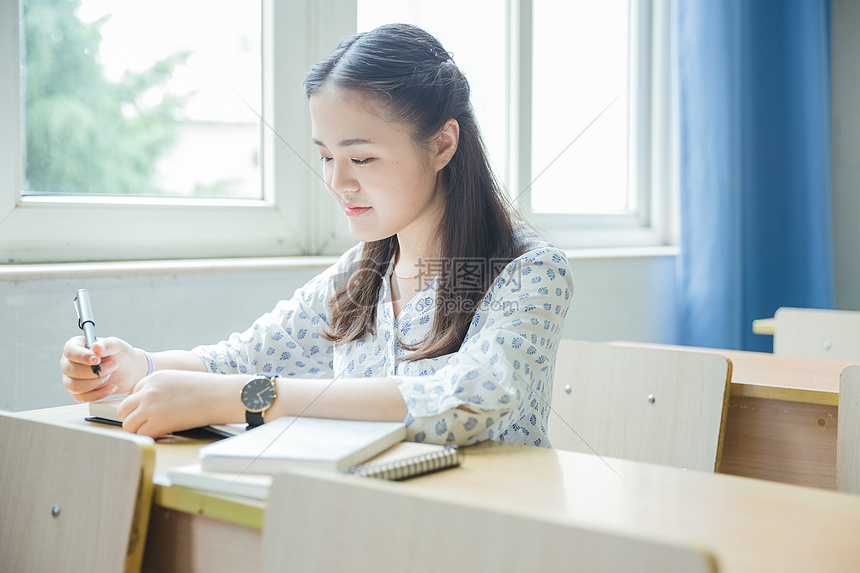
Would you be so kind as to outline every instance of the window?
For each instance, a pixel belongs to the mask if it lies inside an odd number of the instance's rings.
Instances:
[[[189,0],[179,3],[164,0],[142,3],[131,0],[44,0],[22,3],[23,36],[21,58],[23,74],[21,89],[23,195],[140,195],[263,199],[260,169],[261,57],[261,5],[239,0]],[[208,12],[203,25],[188,25],[198,13]]]
[[[562,247],[664,245],[668,240],[668,167],[658,147],[671,144],[666,115],[669,79],[666,73],[668,3],[639,0],[527,0],[487,3],[440,0],[431,3],[420,0],[358,0],[358,30],[367,30],[384,23],[399,21],[417,24],[435,35],[451,52],[472,85],[475,108],[496,170],[502,176],[519,210],[552,234]]]
[[[509,141],[511,162],[510,185],[515,191],[519,209],[552,235],[558,245],[566,247],[654,246],[668,244],[671,239],[670,211],[673,185],[671,155],[674,144],[671,99],[669,1],[656,0],[609,0],[602,2],[551,0],[511,2],[509,53],[512,109]]]
[[[457,64],[466,75],[472,91],[472,101],[494,168],[499,175],[503,176],[507,168],[506,128],[507,114],[505,93],[506,89],[506,2],[464,2],[460,0],[438,0],[430,3],[425,0],[357,0],[358,32],[370,30],[385,23],[399,22],[417,25],[434,35],[453,56]],[[451,18],[450,14],[457,14],[457,18]]]
[[[329,52],[343,36],[389,21],[409,21],[429,29],[450,49],[473,85],[473,99],[492,160],[521,212],[550,232],[561,247],[666,244],[670,137],[668,74],[668,0],[458,2],[453,0],[294,0],[290,2],[237,0],[141,3],[100,0],[23,0],[0,3],[0,21],[22,23],[0,28],[0,90],[0,252],[0,262],[36,262],[339,254],[354,242],[323,186],[310,139],[310,120],[300,83],[309,65]],[[87,51],[65,92],[36,89],[59,78],[38,78],[40,52],[29,29],[35,29],[49,58],[68,57],[75,47]],[[126,50],[123,44],[150,49],[147,59]],[[56,14],[76,17],[75,27],[62,27]],[[102,89],[81,93],[86,86],[89,77]],[[563,82],[577,81],[590,87],[581,91]],[[140,125],[158,126],[140,137]],[[95,25],[107,11],[112,18]]]
[[[19,23],[19,27],[0,27],[0,71],[7,80],[0,85],[0,232],[0,262],[41,262],[295,255],[321,252],[340,235],[309,190],[321,188],[313,167],[306,102],[299,85],[308,65],[355,28],[355,16],[331,16],[330,7],[321,3],[227,0],[222,3],[132,3],[97,0],[25,0],[0,3],[0,21]],[[47,57],[68,59],[55,69],[76,73],[74,90],[67,87],[59,106],[45,105],[51,94],[32,88],[28,72],[38,73],[39,49],[53,48],[55,44],[99,52],[96,57],[69,59],[73,54],[52,50]],[[147,61],[136,58],[140,51],[124,53],[119,68],[108,47],[123,43],[154,48]],[[38,141],[27,130],[40,121],[39,112],[58,121],[34,150],[27,141]],[[132,143],[125,140],[140,134],[130,120],[154,118],[167,119]],[[46,165],[53,154],[69,156],[56,175]],[[145,10],[134,15],[135,25],[122,30],[123,9]],[[220,51],[210,58],[197,47],[202,44]],[[112,20],[94,25],[105,11],[115,12]],[[27,96],[41,95],[37,106],[28,106]],[[88,91],[86,79],[93,80],[102,90]],[[309,34],[309,21],[326,22]],[[321,223],[310,226],[309,213]],[[35,31],[28,36],[28,17]],[[64,14],[76,20],[62,24]],[[222,67],[212,71],[212,61]]]
[[[628,184],[628,101],[635,101],[637,94],[628,90],[630,10],[628,0],[607,0],[600,2],[557,0],[537,0],[533,5],[532,23],[531,162],[530,208],[532,212],[546,214],[624,213],[636,210],[636,198]]]

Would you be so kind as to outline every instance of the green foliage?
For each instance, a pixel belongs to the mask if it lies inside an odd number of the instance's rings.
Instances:
[[[156,63],[152,68],[141,73],[127,73],[119,82],[112,82],[104,76],[97,58],[102,37],[100,30],[109,17],[86,25],[75,16],[81,0],[22,0],[24,39],[22,47],[25,74],[24,83],[25,189],[35,193],[161,194],[151,183],[155,165],[161,154],[170,149],[176,140],[177,125],[173,115],[184,101],[168,94],[161,88],[171,75],[175,66],[184,62],[189,54],[177,54]],[[144,105],[142,95],[156,89],[162,98],[156,105]]]

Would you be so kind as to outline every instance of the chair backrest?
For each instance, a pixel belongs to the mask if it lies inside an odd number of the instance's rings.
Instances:
[[[540,571],[663,572],[667,571],[716,572],[715,558],[707,551],[634,535],[628,532],[598,531],[539,514],[478,503],[467,495],[455,496],[416,490],[407,484],[333,474],[298,472],[275,475],[270,491],[263,531],[263,571],[271,573],[287,570],[371,572],[388,571],[471,573],[475,571]]]
[[[554,377],[548,433],[550,441],[555,448],[703,471],[718,471],[722,448],[731,374],[731,362],[725,357],[711,353],[630,345],[562,340],[559,348]]]
[[[860,494],[860,365],[852,365],[846,367],[841,374],[840,381],[837,432],[837,489],[849,493]]]
[[[115,573],[137,573],[141,566],[153,491],[152,474],[155,462],[154,442],[146,437],[85,427],[77,428],[51,424],[26,418],[7,412],[0,412],[0,558],[0,571],[75,571]]]
[[[841,360],[860,360],[860,311],[850,311],[782,307],[777,310],[774,317],[774,333],[773,348],[774,354],[815,358],[827,358]]]

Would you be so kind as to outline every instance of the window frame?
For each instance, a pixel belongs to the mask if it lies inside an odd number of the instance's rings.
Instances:
[[[311,137],[310,117],[300,83],[311,63],[328,53],[338,41],[356,31],[356,0],[294,0],[288,3],[262,0],[263,101],[261,154],[263,201],[86,196],[22,196],[19,43],[19,26],[0,27],[0,77],[11,78],[0,86],[0,200],[0,263],[27,263],[316,255],[338,255],[355,243],[322,182]],[[508,0],[507,172],[502,175],[519,211],[549,234],[564,249],[670,245],[674,235],[674,132],[670,26],[671,0],[631,0],[631,20],[640,22],[635,34],[639,55],[630,83],[639,86],[630,117],[637,117],[637,135],[633,140],[639,211],[628,215],[547,215],[531,213],[528,187],[531,182],[531,52],[532,0]],[[18,1],[0,2],[0,22],[20,22]]]
[[[548,233],[558,246],[566,249],[620,247],[651,247],[674,244],[675,226],[672,211],[676,192],[673,152],[675,148],[671,54],[671,0],[629,0],[630,9],[631,59],[635,64],[630,67],[628,116],[630,120],[629,179],[637,198],[637,207],[633,212],[624,214],[545,214],[532,212],[530,189],[535,176],[531,164],[531,120],[533,0],[509,0],[508,35],[509,104],[508,131],[508,172],[505,179],[516,208],[529,220]]]
[[[304,255],[330,251],[352,241],[344,236],[343,225],[334,225],[332,203],[325,193],[308,193],[323,190],[316,165],[312,161],[316,154],[310,142],[310,121],[300,83],[310,63],[329,52],[337,41],[355,30],[355,16],[343,8],[344,0],[279,2],[262,0],[263,109],[255,111],[261,115],[263,200],[92,196],[24,195],[22,190],[19,46],[21,40],[19,26],[3,26],[0,30],[0,73],[11,80],[0,85],[0,125],[9,126],[0,136],[0,263],[22,263]],[[20,22],[19,3],[15,1],[1,3],[0,18],[3,22]]]

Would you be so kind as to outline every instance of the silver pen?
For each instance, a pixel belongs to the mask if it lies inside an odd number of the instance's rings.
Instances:
[[[97,341],[94,318],[87,289],[78,289],[76,298],[74,299],[75,307],[78,319],[78,327],[83,330],[87,348],[91,349],[93,344]],[[100,377],[101,369],[100,363],[91,366],[93,372]]]

